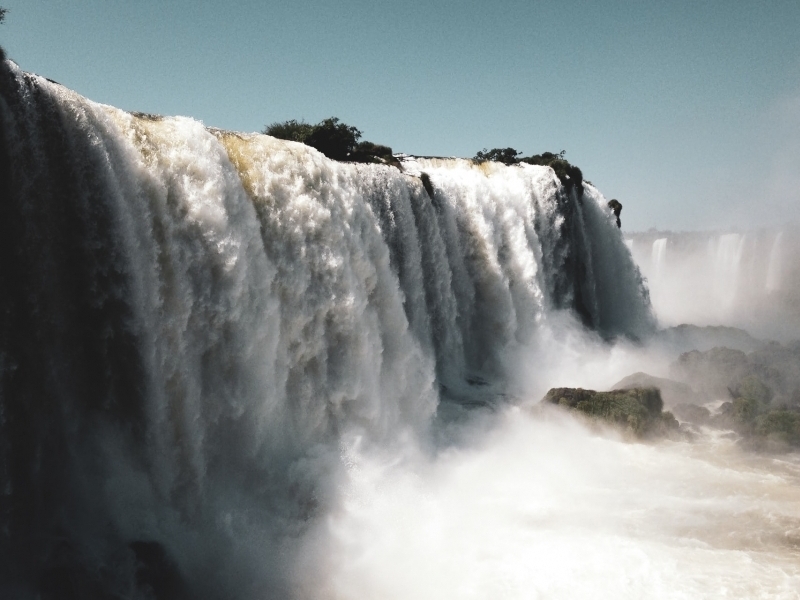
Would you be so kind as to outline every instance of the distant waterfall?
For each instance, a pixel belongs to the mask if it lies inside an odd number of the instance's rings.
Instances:
[[[728,308],[734,304],[739,285],[742,256],[746,238],[743,234],[732,233],[721,235],[717,241],[716,250],[714,258],[714,284],[718,302],[724,307]]]
[[[754,335],[787,339],[800,335],[800,314],[797,309],[800,304],[800,243],[780,229],[765,229],[746,232],[647,232],[628,235],[632,255],[646,277],[654,309],[662,325],[689,323],[701,325],[731,325],[747,328]]]
[[[569,314],[604,337],[645,337],[655,328],[646,290],[603,197],[589,184],[582,198],[566,193],[550,168],[525,165],[511,167],[460,160],[407,159],[404,168],[336,163],[307,146],[263,136],[214,130],[190,119],[134,115],[92,102],[6,62],[0,71],[0,455],[0,591],[50,599],[67,585],[79,597],[138,597],[141,585],[161,585],[177,572],[197,586],[187,591],[169,587],[172,597],[278,597],[286,593],[284,575],[291,566],[293,542],[333,496],[325,479],[342,466],[341,442],[390,446],[394,441],[424,435],[442,397],[458,401],[485,381],[502,391],[511,357],[557,314]]]
[[[664,268],[664,264],[667,246],[667,238],[659,238],[654,241],[652,247],[652,259],[653,269],[656,276],[660,275]]]
[[[783,232],[779,232],[776,236],[771,248],[768,263],[765,287],[768,293],[774,292],[781,289],[782,281],[782,244]]]

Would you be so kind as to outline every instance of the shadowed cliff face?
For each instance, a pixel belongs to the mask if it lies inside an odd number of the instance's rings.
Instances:
[[[563,189],[547,167],[477,167],[466,161],[417,160],[403,173],[394,167],[338,164],[304,146],[263,136],[209,130],[191,119],[134,115],[93,103],[64,88],[4,63],[0,71],[0,469],[5,486],[0,501],[0,591],[31,597],[249,597],[289,595],[298,546],[312,524],[336,504],[344,443],[386,449],[427,435],[441,394],[466,403],[482,381],[501,397],[515,353],[536,338],[542,325],[559,315],[573,315],[605,337],[646,337],[654,326],[645,289],[601,195],[588,185],[582,197]],[[427,186],[414,172],[425,171]]]

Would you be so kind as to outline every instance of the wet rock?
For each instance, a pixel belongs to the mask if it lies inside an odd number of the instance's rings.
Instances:
[[[679,404],[673,407],[672,411],[678,419],[697,425],[705,425],[711,423],[711,412],[706,408],[695,404],[685,403],[683,404]]]
[[[603,392],[578,388],[552,388],[543,398],[542,403],[558,406],[579,413],[583,416],[595,421],[605,422],[620,428],[627,433],[639,438],[664,436],[677,432],[679,428],[678,422],[670,412],[663,412],[663,402],[659,390],[655,388],[636,388]]]
[[[621,227],[621,221],[620,216],[623,206],[617,199],[613,199],[608,202],[608,206],[613,212],[616,218],[616,223],[619,229]]]
[[[663,401],[666,406],[675,406],[681,404],[696,404],[702,402],[702,398],[692,387],[685,383],[666,378],[656,377],[643,372],[638,372],[624,378],[611,387],[614,390],[620,390],[638,388],[655,388],[659,390]]]
[[[136,557],[136,583],[138,588],[157,600],[188,600],[189,596],[184,581],[176,564],[167,553],[163,545],[154,541],[136,541],[129,544]]]

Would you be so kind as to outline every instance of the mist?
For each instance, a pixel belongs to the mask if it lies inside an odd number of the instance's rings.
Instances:
[[[652,304],[662,328],[687,323],[698,325],[720,325],[740,327],[757,337],[789,341],[800,338],[800,244],[793,233],[797,226],[789,223],[779,227],[745,230],[699,232],[665,232],[653,231],[625,234],[633,257],[647,281]]]
[[[608,389],[623,376],[642,370],[663,377],[682,348],[665,343],[606,342],[569,319],[545,325],[539,346],[525,348],[519,358],[515,406],[476,412],[456,426],[450,423],[435,450],[410,449],[390,456],[362,452],[358,445],[341,448],[348,467],[338,504],[312,534],[303,553],[312,558],[296,576],[303,581],[324,598],[588,598],[796,598],[800,587],[800,454],[763,455],[742,449],[733,433],[706,427],[695,429],[691,439],[633,442],[616,429],[588,424],[555,409],[546,409],[537,403],[545,390],[556,385]]]
[[[210,128],[193,119],[133,113],[98,104],[6,61],[0,65],[0,259],[0,595],[23,599],[350,598],[593,598],[797,597],[800,586],[800,462],[791,432],[763,427],[792,423],[800,400],[800,369],[791,339],[797,286],[796,252],[790,232],[710,234],[694,244],[666,232],[627,240],[601,191],[588,182],[562,181],[549,166],[398,156],[396,165],[337,162],[298,142]],[[631,376],[662,385],[669,435],[638,438],[633,430],[540,401],[552,387],[579,387],[600,391],[626,385]],[[753,325],[749,331],[705,325]]]

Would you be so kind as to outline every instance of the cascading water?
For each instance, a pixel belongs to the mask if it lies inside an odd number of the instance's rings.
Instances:
[[[800,244],[780,229],[765,229],[744,233],[695,232],[648,232],[628,234],[632,255],[646,277],[654,309],[661,324],[667,326],[689,323],[700,325],[733,325],[745,328],[755,335],[790,340],[800,335],[800,314],[797,309],[800,296]]]
[[[774,241],[770,252],[767,271],[765,287],[767,292],[770,293],[780,290],[782,285],[782,244],[783,232],[779,232]]]
[[[652,259],[653,269],[656,276],[662,272],[664,268],[664,263],[667,246],[667,238],[659,238],[653,242],[652,251]]]
[[[335,163],[302,144],[205,128],[193,119],[134,115],[92,102],[6,62],[0,70],[0,212],[0,476],[0,592],[13,597],[288,597],[299,541],[335,498],[334,478],[346,465],[340,447],[388,447],[425,436],[440,401],[468,402],[489,390],[495,398],[505,393],[515,355],[551,320],[569,313],[604,337],[644,338],[655,327],[643,283],[602,196],[588,184],[582,198],[564,190],[550,168],[473,163],[461,160],[408,159],[405,173],[392,167]]]
[[[715,278],[714,283],[717,300],[726,311],[735,303],[739,285],[741,262],[746,236],[734,233],[721,235],[718,240],[715,254],[714,267]]]

